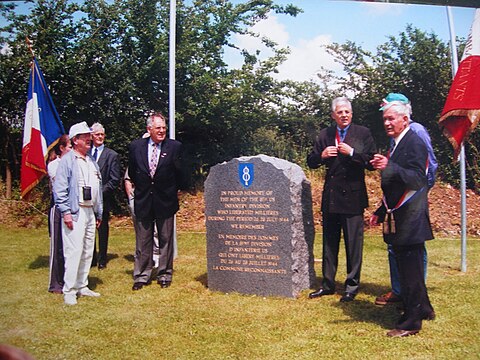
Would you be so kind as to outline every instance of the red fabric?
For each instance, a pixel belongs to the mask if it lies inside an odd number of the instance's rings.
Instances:
[[[46,165],[41,142],[41,134],[39,130],[32,127],[30,142],[23,147],[22,152],[21,175],[21,191],[22,197],[25,197],[40,181],[46,174]]]
[[[478,118],[480,115],[480,55],[473,55],[467,57],[461,62],[451,86],[446,102],[439,121],[439,124],[444,127],[444,133],[453,145],[456,159],[462,143],[469,135],[478,123]]]

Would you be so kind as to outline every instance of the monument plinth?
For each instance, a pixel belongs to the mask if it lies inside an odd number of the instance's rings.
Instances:
[[[310,288],[315,280],[313,252],[314,229],[310,183],[299,166],[284,160],[263,155],[249,157],[241,157],[212,167],[205,183],[205,203],[206,211],[208,285],[210,290],[272,296],[296,297],[300,291]]]

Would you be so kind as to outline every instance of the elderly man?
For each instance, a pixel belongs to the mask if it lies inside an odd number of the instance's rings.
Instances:
[[[178,141],[166,138],[166,122],[164,116],[159,113],[152,113],[147,120],[147,127],[150,137],[136,140],[130,144],[129,151],[128,171],[130,179],[134,187],[134,209],[136,220],[136,246],[134,270],[134,282],[132,290],[139,290],[150,283],[153,268],[154,224],[157,228],[159,240],[159,259],[157,277],[157,283],[164,289],[171,285],[173,273],[174,243],[174,215],[179,209],[177,193],[183,183],[183,176],[181,154],[182,145]]]
[[[384,106],[393,101],[399,101],[406,105],[409,113],[409,126],[411,130],[421,138],[427,147],[428,153],[428,164],[427,179],[428,191],[434,186],[436,173],[438,167],[438,163],[432,146],[430,137],[425,127],[418,122],[414,122],[411,118],[412,111],[409,99],[404,95],[400,93],[390,93],[383,99],[380,111],[383,111]],[[390,272],[390,277],[392,290],[376,298],[375,304],[380,306],[401,302],[401,290],[397,264],[396,265],[395,255],[391,243],[388,246],[388,256]],[[426,249],[425,249],[423,258],[424,264],[424,276],[426,281],[428,258]]]
[[[68,132],[74,149],[63,156],[58,168],[53,186],[54,199],[62,217],[62,233],[65,264],[64,285],[63,290],[65,305],[77,305],[77,296],[86,296],[97,297],[101,295],[87,288],[89,271],[92,260],[96,226],[100,226],[102,215],[102,198],[100,169],[89,153],[92,141],[91,136],[91,130],[85,121],[72,126]]]
[[[406,105],[398,101],[393,101],[384,106],[383,111],[384,128],[388,136],[394,140],[393,147],[386,156],[377,153],[371,161],[373,167],[382,171],[381,178],[381,185],[384,195],[382,206],[371,217],[370,222],[373,226],[383,221],[383,234],[385,243],[392,245],[398,267],[404,310],[394,329],[386,334],[391,337],[403,337],[419,333],[422,326],[422,319],[432,318],[433,310],[428,295],[424,279],[423,257],[425,245],[425,241],[433,238],[428,211],[427,188],[427,167],[428,155],[427,148],[422,140],[408,127],[409,119],[409,111]]]
[[[103,207],[103,214],[102,221],[98,229],[98,255],[94,244],[94,252],[92,266],[98,265],[99,270],[105,269],[107,265],[107,256],[109,232],[109,220],[113,199],[113,194],[119,185],[121,176],[120,169],[119,155],[113,150],[105,146],[105,130],[102,124],[98,123],[92,124],[93,145],[91,149],[91,154],[99,166],[102,179]]]
[[[347,277],[345,283],[345,292],[339,301],[344,302],[352,302],[358,292],[361,272],[364,232],[364,221],[363,216],[364,210],[368,205],[368,199],[365,181],[365,169],[374,170],[369,162],[376,150],[373,138],[369,130],[362,126],[352,124],[352,107],[350,101],[345,97],[340,97],[332,100],[332,111],[331,115],[336,124],[321,131],[315,142],[313,151],[308,156],[307,161],[309,168],[318,168],[323,165],[326,167],[325,182],[322,197],[323,235],[323,245],[322,268],[323,277],[322,286],[319,290],[308,294],[311,299],[335,293],[335,279],[338,263],[338,256],[341,232],[343,229],[347,262]]]

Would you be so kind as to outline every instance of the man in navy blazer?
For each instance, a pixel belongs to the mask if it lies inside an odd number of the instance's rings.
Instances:
[[[392,337],[402,337],[416,334],[420,331],[423,319],[433,319],[434,311],[429,299],[424,278],[424,264],[423,259],[425,240],[434,239],[429,218],[427,192],[428,194],[427,176],[428,151],[424,142],[408,127],[409,119],[409,111],[406,105],[399,101],[392,101],[383,108],[383,118],[385,131],[395,142],[394,146],[387,156],[375,154],[371,163],[374,168],[381,170],[381,185],[384,196],[383,203],[371,217],[370,222],[373,226],[383,222],[383,234],[385,243],[392,245],[398,266],[404,312],[393,329],[386,334]]]
[[[365,169],[374,170],[369,162],[376,150],[375,144],[369,129],[352,123],[352,107],[350,101],[345,97],[340,97],[332,100],[332,116],[336,124],[321,131],[315,142],[313,150],[306,160],[310,168],[326,167],[325,181],[322,198],[323,245],[322,266],[323,279],[321,289],[308,295],[311,299],[335,293],[335,279],[338,263],[338,256],[341,232],[343,231],[347,261],[347,277],[345,281],[345,292],[339,301],[344,302],[353,301],[358,292],[359,286],[362,260],[364,233],[364,210],[368,205],[368,199],[365,181]]]
[[[105,137],[105,130],[102,124],[95,122],[92,126],[92,133],[93,145],[91,149],[91,154],[99,166],[102,179],[103,202],[104,206],[102,221],[98,229],[98,255],[96,245],[94,247],[94,253],[92,263],[93,267],[97,265],[99,270],[105,269],[107,265],[107,256],[109,233],[109,223],[110,213],[112,206],[114,192],[118,189],[121,176],[119,156],[118,153],[104,145]]]
[[[182,167],[182,146],[180,142],[166,138],[166,121],[163,115],[159,113],[152,113],[147,120],[147,127],[150,137],[136,140],[130,143],[128,165],[130,179],[134,185],[134,208],[136,219],[136,246],[134,270],[134,282],[132,290],[139,290],[144,286],[150,283],[153,265],[152,257],[154,244],[153,237],[155,222],[158,232],[160,253],[157,276],[157,282],[163,289],[171,286],[173,271],[174,245],[174,216],[179,208],[177,192],[182,187],[184,181]]]

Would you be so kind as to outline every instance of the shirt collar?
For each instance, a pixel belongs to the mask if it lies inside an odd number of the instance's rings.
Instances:
[[[343,129],[342,129],[337,126],[337,130],[340,131],[344,130],[345,132],[345,134],[348,130],[351,124],[348,125],[348,126]]]
[[[403,138],[408,131],[409,129],[408,125],[395,139],[394,137],[395,144],[395,148],[398,144]]]
[[[154,144],[153,140],[150,138],[149,139],[148,144],[150,147],[153,143]],[[161,142],[156,145],[160,145],[163,143]]]

